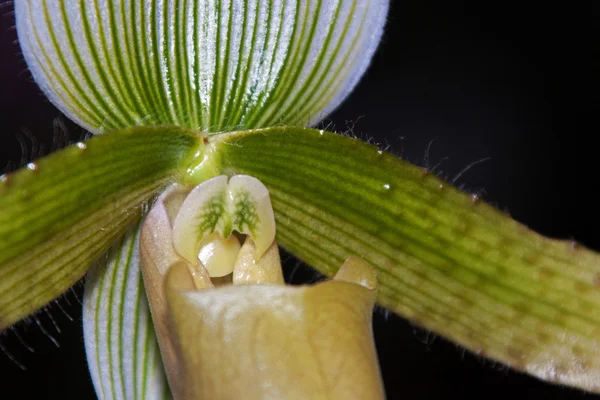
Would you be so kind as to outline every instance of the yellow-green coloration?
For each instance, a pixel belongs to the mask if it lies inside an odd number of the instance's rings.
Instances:
[[[266,184],[256,205],[258,220],[237,219],[242,233],[253,230],[267,234],[256,234],[254,254],[258,260],[272,243],[277,219],[277,241],[303,260],[331,276],[349,256],[362,257],[379,271],[378,303],[473,350],[547,380],[600,392],[600,256],[587,250],[539,236],[488,205],[447,185],[425,171],[360,141],[322,131],[285,127],[316,123],[343,101],[365,70],[381,36],[388,9],[388,0],[304,1],[292,0],[274,1],[246,0],[203,2],[16,0],[16,25],[23,54],[33,77],[52,102],[86,130],[107,135],[61,151],[10,176],[0,176],[0,330],[40,308],[70,287],[139,218],[142,206],[169,183],[180,183],[170,200],[180,206],[193,186],[219,175],[248,174]],[[142,229],[143,250],[161,275],[184,254],[170,244],[157,250],[155,242],[177,236],[170,217],[163,223],[150,212],[145,223],[155,222],[154,230]],[[214,228],[228,234],[235,226],[232,198],[225,196],[227,224],[217,221]],[[163,288],[160,279],[154,286],[144,277],[151,305]],[[188,218],[189,235],[178,236],[194,242],[198,219]],[[275,215],[266,222],[263,211],[270,194]],[[164,217],[174,210],[158,201],[155,210]],[[189,319],[178,320],[182,335],[190,334]],[[166,326],[166,318],[154,318],[154,328],[160,333]],[[186,261],[198,263],[192,244],[187,247]],[[163,124],[182,126],[211,135],[207,137]],[[326,294],[337,305],[341,289]],[[276,126],[282,127],[222,134],[228,131]],[[241,202],[241,215],[252,214],[248,203]],[[324,299],[313,301],[314,310],[320,312]],[[319,340],[320,322],[311,337]],[[161,238],[156,229],[169,232]],[[188,357],[204,357],[201,351]]]
[[[571,242],[552,240],[538,235],[494,208],[454,188],[422,169],[358,140],[327,132],[300,128],[273,128],[217,136],[210,139],[221,156],[221,172],[229,175],[248,174],[261,180],[269,190],[277,224],[277,241],[289,251],[327,275],[332,275],[347,257],[355,255],[363,258],[379,271],[379,304],[480,354],[493,358],[547,380],[600,392],[600,256]]]
[[[310,286],[284,286],[277,246],[272,245],[266,259],[255,260],[250,279],[218,287],[212,285],[196,286],[189,270],[180,264],[173,265],[167,272],[164,284],[170,329],[160,343],[171,341],[176,344],[174,353],[180,370],[166,370],[174,390],[175,398],[235,400],[289,399],[334,400],[361,399],[377,400],[385,398],[372,332],[372,312],[378,285],[373,269],[362,260],[355,258],[347,260],[333,280]],[[234,275],[243,274],[244,266],[236,262]],[[156,263],[143,261],[144,265]]]
[[[213,197],[203,206],[201,214],[197,218],[196,222],[197,226],[197,240],[200,242],[205,235],[218,231],[223,238],[229,237],[232,233],[234,229],[248,231],[254,234],[259,217],[256,213],[256,205],[252,200],[249,193],[241,191],[233,194],[232,202],[233,212],[231,215],[226,209],[227,202],[226,198],[227,194],[224,190],[218,195]],[[219,228],[217,231],[217,224]]]
[[[91,139],[86,146],[72,146],[0,181],[0,329],[8,326],[45,305],[72,285],[138,217],[142,205],[169,182],[184,182],[188,188],[215,174],[250,175],[266,184],[277,222],[277,242],[294,254],[327,275],[333,275],[348,256],[360,256],[379,272],[379,304],[476,352],[548,380],[600,392],[600,255],[568,242],[547,239],[527,229],[494,208],[454,188],[423,170],[361,141],[323,131],[283,127],[216,135],[207,139],[195,133],[171,127],[134,128]]]
[[[209,200],[202,208],[202,212],[197,218],[196,222],[197,226],[197,238],[199,242],[206,235],[217,231],[217,225],[219,225],[219,232],[223,238],[229,237],[235,228],[241,231],[248,231],[252,234],[255,234],[256,226],[259,221],[256,208],[256,204],[252,199],[250,194],[246,191],[239,191],[232,194],[231,205],[234,213],[230,213],[226,210],[227,202],[226,198],[227,192],[223,191]]]
[[[215,231],[219,222],[221,221],[223,228],[223,237],[229,237],[232,231],[231,224],[231,220],[225,213],[225,198],[226,194],[223,190],[222,192],[210,199],[202,208],[200,215],[199,214],[196,220],[197,227],[197,241],[199,242],[202,238],[202,237]]]
[[[201,153],[198,153],[198,159],[194,159],[187,167],[186,172],[182,179],[182,183],[188,186],[195,186],[197,183],[202,182],[219,175],[219,167],[222,163],[221,156],[216,149],[214,144],[209,142],[204,138],[205,144]]]
[[[257,206],[250,193],[244,190],[239,190],[233,194],[233,206],[235,211],[233,215],[233,224],[239,231],[248,232],[253,236],[256,235],[256,229],[257,225],[260,221],[257,211]]]
[[[5,177],[0,189],[0,330],[7,327],[37,310],[63,293],[85,274],[93,262],[100,258],[117,239],[140,217],[141,206],[172,181],[179,180],[194,157],[202,153],[203,138],[188,130],[171,127],[133,128],[93,138],[85,144],[75,145],[45,158],[27,168]]]
[[[222,175],[203,182],[195,187],[190,191],[178,212],[173,225],[173,232],[176,251],[189,262],[194,264],[202,247],[215,240],[215,235],[223,239],[229,238],[235,229],[238,233],[252,236],[257,245],[258,258],[273,242],[275,235],[275,222],[267,189],[259,181],[252,177],[239,175],[231,178]]]

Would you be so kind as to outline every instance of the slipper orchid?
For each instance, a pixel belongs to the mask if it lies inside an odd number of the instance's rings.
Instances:
[[[377,281],[373,270],[363,260],[351,258],[346,261],[331,282],[299,287],[283,286],[283,276],[276,243],[272,209],[266,188],[254,178],[237,175],[230,179],[220,176],[204,182],[182,197],[187,191],[177,185],[162,194],[146,218],[140,237],[140,244],[143,275],[169,385],[176,398],[217,398],[222,399],[251,398],[329,398],[333,399],[366,398],[373,399],[384,398],[371,331],[371,316],[376,293]],[[218,220],[232,220],[234,230],[240,233],[251,219],[267,229],[251,230],[241,247],[228,245],[207,257],[203,256],[203,246],[214,249],[213,242],[238,241],[237,237],[219,229]],[[214,220],[217,233],[204,231],[201,237],[176,234],[182,219],[189,228],[203,226],[206,220]],[[227,265],[230,254],[234,255],[226,282],[215,278],[222,276],[222,269],[204,268],[210,264]],[[191,260],[176,249],[188,245],[191,238],[200,248]],[[220,203],[223,193],[233,201],[229,212],[214,207],[216,197]],[[245,192],[244,202],[235,202],[241,192]],[[101,343],[94,342],[88,354]],[[258,243],[269,242],[266,248]]]
[[[227,340],[214,332],[203,332],[196,344],[191,336],[203,323],[211,326],[220,293],[238,292],[217,306],[225,310],[238,305],[254,286],[242,285],[212,289],[218,275],[253,276],[257,261],[273,252],[269,226],[236,220],[235,175],[255,176],[268,190],[280,245],[330,277],[352,256],[366,260],[378,274],[377,303],[474,351],[546,380],[599,392],[600,388],[600,255],[576,245],[540,237],[494,208],[382,150],[353,138],[303,127],[317,123],[349,94],[367,67],[381,37],[388,7],[388,0],[79,0],[16,0],[15,7],[19,41],[33,77],[51,101],[70,118],[97,135],[0,178],[0,330],[12,325],[62,294],[95,264],[87,279],[84,305],[86,349],[95,387],[100,398],[158,398],[170,395],[161,364],[164,360],[174,395],[189,396],[219,393],[172,377],[173,370],[207,384],[209,373],[199,363],[211,347],[201,340]],[[282,299],[304,297],[312,312],[317,301],[329,308],[331,297],[345,303],[344,286],[329,282],[292,293],[278,286]],[[266,337],[291,325],[260,299],[249,309],[236,309],[244,318],[240,333],[256,321],[253,312],[267,313]],[[237,341],[206,356],[207,366],[235,356],[248,361],[247,350]],[[232,394],[251,381],[234,368],[231,376],[218,375],[219,383],[232,382]],[[355,325],[364,339],[368,330],[324,310],[325,322]],[[180,213],[188,218],[210,215],[205,229],[195,230]],[[313,340],[328,340],[333,331],[311,329]],[[188,266],[206,246],[212,246],[195,269]],[[222,175],[219,185],[207,192],[203,182]],[[341,361],[333,356],[327,365],[337,377]],[[274,348],[260,338],[255,343],[266,346],[263,355],[272,359]],[[356,296],[359,307],[370,307],[367,294]],[[297,300],[289,300],[290,314],[299,311]],[[250,237],[242,246],[233,230]],[[258,269],[272,280],[273,269]],[[375,285],[368,283],[361,286],[373,294]],[[377,377],[364,387],[377,388]],[[161,193],[151,212],[147,207]]]

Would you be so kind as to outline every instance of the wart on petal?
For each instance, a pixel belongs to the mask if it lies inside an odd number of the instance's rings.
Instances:
[[[280,0],[269,2],[258,0],[234,0],[189,2],[136,0],[51,1],[30,0],[15,2],[17,28],[21,47],[34,78],[51,101],[68,116],[91,132],[99,133],[137,125],[173,124],[211,133],[277,125],[304,125],[316,123],[337,107],[354,87],[368,66],[382,34],[389,0]]]

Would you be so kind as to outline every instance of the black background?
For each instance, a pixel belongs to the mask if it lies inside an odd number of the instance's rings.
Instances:
[[[465,190],[481,192],[487,201],[510,212],[514,218],[549,236],[574,239],[600,251],[600,214],[597,197],[599,160],[596,136],[599,132],[599,2],[570,2],[560,6],[493,2],[484,6],[454,1],[445,6],[419,1],[392,1],[386,35],[368,73],[348,100],[328,119],[339,131],[353,127],[355,134],[391,145],[391,150],[416,164],[433,166],[444,160],[438,170],[450,179],[470,163],[489,157],[488,161],[474,166],[457,181]],[[462,399],[497,398],[580,399],[594,397],[575,390],[550,385],[478,357],[395,316],[376,311],[374,327],[388,398]],[[0,352],[0,398],[94,398],[83,351],[78,286],[59,303],[75,319],[71,323],[55,303],[49,309],[62,333],[57,333],[46,313],[39,316],[40,325],[60,343],[58,349],[35,322],[19,325],[15,331],[35,352],[29,352],[12,331],[0,337],[0,343],[28,370],[22,371],[4,352]],[[12,161],[19,165],[21,152],[17,135],[25,128],[47,148],[52,146],[53,120],[61,114],[45,100],[30,77],[16,43],[11,3],[5,2],[0,10],[0,167]],[[314,279],[314,274],[302,268],[293,276],[294,283]],[[71,139],[78,139],[82,132],[69,123]],[[297,263],[290,258],[285,268],[289,276]]]

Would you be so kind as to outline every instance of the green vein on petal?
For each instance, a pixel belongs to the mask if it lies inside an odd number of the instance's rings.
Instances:
[[[572,243],[544,238],[482,201],[460,191],[421,168],[409,164],[360,140],[317,130],[289,127],[258,130],[213,136],[210,140],[221,173],[251,175],[261,180],[268,188],[275,213],[278,242],[289,251],[327,275],[333,275],[346,258],[352,255],[361,257],[377,269],[380,285],[378,299],[379,304],[480,354],[502,362],[541,378],[598,392],[600,388],[600,255]]]
[[[37,310],[60,295],[84,275],[87,270],[128,228],[139,217],[141,205],[172,181],[177,179],[203,145],[201,136],[186,130],[170,127],[146,127],[129,129],[94,138],[85,143],[80,143],[57,152],[12,174],[2,176],[0,180],[0,331]]]
[[[139,236],[141,225],[138,220],[137,225],[127,232],[111,249],[105,261],[97,263],[87,275],[83,305],[83,323],[85,344],[88,364],[95,389],[99,399],[127,399],[133,400],[166,399],[171,398],[163,367],[148,305],[141,275],[139,249]]]
[[[303,125],[316,123],[337,107],[357,83],[369,64],[383,31],[389,0],[230,0],[210,1],[188,0],[76,0],[68,2],[39,0],[15,2],[17,28],[21,47],[34,78],[51,101],[73,120],[94,133],[117,130],[136,125],[175,125],[211,133],[278,125]]]

